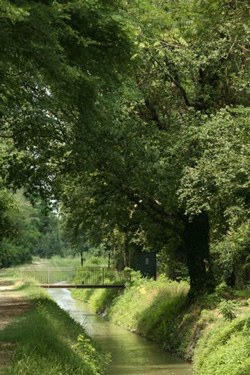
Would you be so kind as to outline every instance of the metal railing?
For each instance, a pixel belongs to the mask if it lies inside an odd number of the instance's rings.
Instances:
[[[71,282],[74,276],[75,272],[75,268],[71,267],[22,267],[19,272],[20,272],[21,277],[25,278],[29,278],[33,279],[37,282],[43,284],[47,283],[45,284],[64,282]]]
[[[37,267],[23,267],[20,272],[22,278],[30,278],[34,279],[37,283],[42,284],[54,284],[63,283],[75,285],[97,285],[106,285],[119,284],[123,285],[130,280],[130,275],[127,271],[123,270],[118,270],[114,268],[104,267],[43,267],[45,268]]]
[[[128,272],[123,270],[118,270],[114,268],[102,267],[81,267],[76,269],[75,279],[77,283],[82,284],[89,285],[87,284],[98,285],[102,285],[114,283],[114,282],[118,284],[120,283],[124,283],[129,280],[130,276]]]

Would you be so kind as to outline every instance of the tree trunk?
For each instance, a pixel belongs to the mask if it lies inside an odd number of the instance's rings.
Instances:
[[[123,256],[124,254],[124,267],[127,268],[125,267],[130,267],[130,257],[129,240],[127,234],[125,234],[124,251]]]
[[[208,219],[207,214],[203,212],[189,221],[187,217],[185,220],[184,241],[185,252],[187,259],[187,266],[189,271],[190,281],[190,297],[192,298],[202,293],[207,292],[212,292],[214,289],[215,283],[213,274],[210,263],[209,242],[209,223]]]

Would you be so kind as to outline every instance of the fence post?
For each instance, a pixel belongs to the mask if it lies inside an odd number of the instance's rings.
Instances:
[[[105,270],[103,266],[103,283],[101,284],[105,285],[104,284]]]

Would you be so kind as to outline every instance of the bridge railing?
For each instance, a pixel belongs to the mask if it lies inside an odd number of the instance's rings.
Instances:
[[[51,284],[63,282],[71,282],[74,276],[75,272],[75,268],[71,267],[22,267],[19,272],[20,272],[21,277],[25,278],[23,279],[29,278],[33,279],[40,284]]]
[[[123,284],[130,279],[130,274],[126,271],[122,270],[118,270],[114,268],[102,267],[78,267],[74,279],[77,284],[82,284],[86,285],[90,284],[95,285],[102,285],[115,283],[118,284]]]
[[[21,277],[26,278],[30,278],[34,279],[37,283],[42,284],[47,284],[66,283],[88,285],[94,285],[123,284],[130,280],[130,274],[124,270],[120,271],[114,268],[104,267],[47,267],[43,268],[37,267],[23,267],[20,271]]]

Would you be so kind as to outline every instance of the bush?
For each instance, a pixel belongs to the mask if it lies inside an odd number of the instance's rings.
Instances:
[[[249,254],[250,242],[250,221],[246,221],[246,222],[236,229],[229,232],[225,238],[220,242],[213,247],[213,251],[217,258],[215,265],[215,270],[217,266],[217,273],[221,281],[225,281],[230,286],[235,286],[239,288],[246,286],[250,279],[250,258]]]
[[[13,265],[17,265],[31,262],[32,258],[32,256],[29,250],[21,246],[16,245],[12,242],[6,239],[5,239],[1,241],[0,246],[0,268],[5,268],[9,267]]]
[[[224,319],[230,321],[236,318],[236,304],[235,302],[230,300],[229,301],[223,300],[219,305],[219,310],[222,315],[223,315]]]

